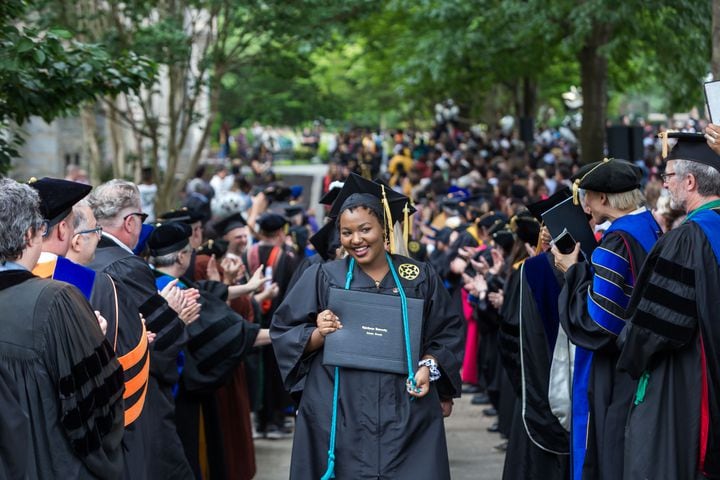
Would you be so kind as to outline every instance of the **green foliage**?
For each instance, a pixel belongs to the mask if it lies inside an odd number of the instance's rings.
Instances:
[[[17,155],[16,148],[22,140],[9,131],[10,122],[20,125],[36,114],[48,122],[57,117],[74,111],[81,103],[95,99],[100,95],[114,95],[136,89],[152,80],[154,73],[154,64],[147,59],[131,53],[111,57],[102,45],[83,43],[72,39],[73,33],[63,29],[40,29],[22,17],[25,4],[19,0],[4,0],[0,13],[0,126],[5,133],[0,136],[0,173],[6,172],[9,167],[11,158]]]

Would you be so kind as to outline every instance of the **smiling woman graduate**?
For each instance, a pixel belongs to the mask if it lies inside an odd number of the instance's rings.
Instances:
[[[408,199],[354,175],[346,183],[334,206],[341,245],[350,254],[347,258],[313,266],[306,271],[276,311],[271,327],[271,337],[286,388],[295,393],[302,393],[297,419],[290,474],[290,479],[382,478],[449,479],[450,474],[443,419],[444,406],[447,414],[452,400],[460,394],[460,367],[463,356],[463,324],[439,278],[430,266],[403,256],[387,253],[385,239],[393,216],[405,212]],[[389,331],[392,352],[382,352],[397,357],[404,368],[393,373],[374,357],[371,349],[341,366],[328,362],[329,343],[340,343],[341,334],[353,331],[352,323],[358,321],[377,332]],[[329,308],[338,291],[346,293],[342,318]],[[346,347],[371,341],[361,329],[361,337],[345,337]],[[389,315],[377,317],[373,297],[377,304],[390,304]],[[368,303],[352,303],[361,297]],[[411,341],[419,331],[418,342]]]

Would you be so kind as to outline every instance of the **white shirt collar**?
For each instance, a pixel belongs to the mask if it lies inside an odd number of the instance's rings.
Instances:
[[[110,239],[120,247],[126,251],[132,254],[134,254],[133,250],[130,248],[116,237],[106,231],[103,231],[102,235]]]

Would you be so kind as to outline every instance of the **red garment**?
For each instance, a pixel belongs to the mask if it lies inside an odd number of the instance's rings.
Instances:
[[[461,294],[463,311],[464,317],[467,322],[465,350],[461,374],[463,383],[474,384],[478,384],[478,364],[477,360],[478,348],[478,326],[473,314],[473,308],[468,299],[468,294],[466,290],[462,289]]]

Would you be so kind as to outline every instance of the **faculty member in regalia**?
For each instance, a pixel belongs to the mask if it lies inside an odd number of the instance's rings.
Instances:
[[[576,244],[573,252],[564,255],[554,246],[555,263],[565,274],[565,285],[560,296],[560,319],[570,341],[577,346],[574,365],[572,423],[572,455],[574,478],[593,479],[619,479],[622,475],[623,440],[625,423],[635,389],[636,383],[628,374],[615,371],[619,352],[616,342],[625,326],[626,311],[639,271],[647,255],[661,233],[661,228],[645,205],[645,198],[640,188],[642,173],[639,168],[623,160],[607,159],[584,166],[576,176],[574,190],[582,193],[584,210],[591,215],[596,225],[611,222],[605,230],[599,246],[593,251],[590,262],[578,262],[580,243]]]
[[[688,212],[682,225],[664,234],[649,253],[640,273],[629,306],[631,316],[624,332],[624,343],[617,366],[639,380],[625,429],[624,478],[681,479],[720,478],[720,323],[717,316],[720,311],[720,172],[720,157],[710,149],[702,134],[669,133],[679,141],[671,150],[662,178],[670,197],[671,207]]]
[[[18,403],[26,416],[30,435],[19,435],[9,441],[18,442],[16,455],[26,455],[26,472],[13,472],[13,478],[51,479],[120,478],[124,456],[120,445],[123,438],[123,373],[113,351],[101,331],[93,311],[79,290],[70,284],[36,277],[31,272],[41,254],[43,233],[48,229],[40,213],[38,195],[31,187],[3,178],[0,182],[0,306],[4,313],[0,328],[0,366],[5,378],[11,377],[17,395],[13,401],[1,404],[3,410],[16,409]],[[1,449],[5,455],[7,445]]]

